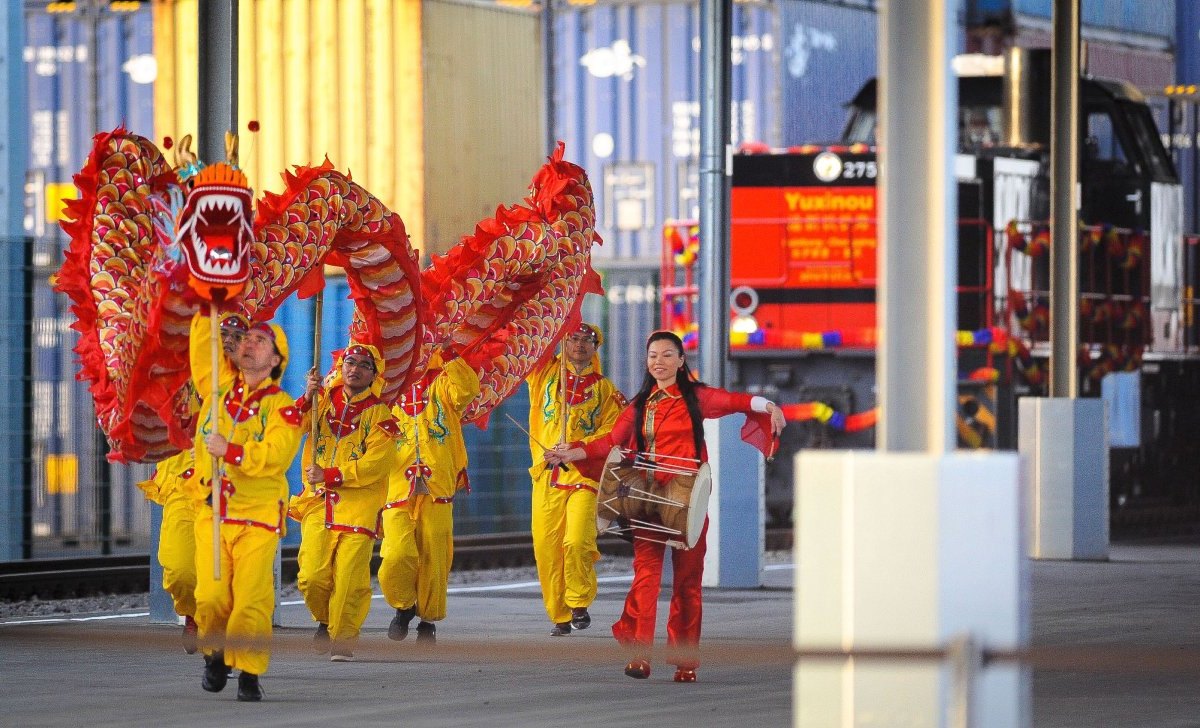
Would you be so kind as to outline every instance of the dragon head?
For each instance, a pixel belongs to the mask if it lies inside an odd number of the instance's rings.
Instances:
[[[249,254],[254,235],[252,220],[253,194],[244,173],[239,170],[235,161],[216,163],[200,167],[192,163],[188,179],[190,190],[176,224],[176,240],[182,250],[188,266],[191,285],[207,300],[228,300],[237,297],[250,276]]]

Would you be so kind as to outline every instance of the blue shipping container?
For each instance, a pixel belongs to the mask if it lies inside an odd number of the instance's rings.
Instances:
[[[865,9],[804,0],[783,0],[780,4],[782,15],[781,39],[783,72],[783,144],[788,145],[831,142],[839,139],[846,120],[846,105],[865,82],[877,74],[877,13]]]
[[[1194,3],[1194,0],[1082,0],[1080,8],[1082,25],[1086,28],[1094,28],[1158,36],[1173,42],[1175,34],[1175,2]],[[1011,0],[1010,6],[1013,13],[1041,18],[1050,21],[1052,14],[1052,0]],[[994,6],[999,4],[991,0],[975,0],[983,5]]]
[[[150,476],[150,466],[110,466],[104,460],[103,438],[94,424],[92,401],[85,385],[74,380],[78,367],[72,350],[79,338],[69,327],[68,300],[49,289],[48,277],[58,268],[67,239],[57,224],[58,202],[64,196],[73,196],[72,176],[81,169],[95,133],[121,125],[146,136],[153,133],[153,78],[139,72],[153,67],[151,15],[149,4],[136,13],[101,12],[91,19],[74,13],[47,14],[39,4],[26,7],[26,44],[23,54],[28,90],[29,138],[18,143],[28,144],[29,161],[25,189],[25,229],[34,242],[32,350],[34,400],[31,448],[33,479],[31,486],[33,553],[36,557],[147,549],[149,529],[148,507],[134,483]],[[110,495],[104,498],[102,484],[109,483]]]
[[[697,216],[699,131],[699,19],[697,3],[648,2],[564,8],[556,13],[554,59],[554,128],[558,137],[567,143],[567,157],[589,171],[596,197],[599,232],[606,242],[595,254],[596,259],[658,260],[662,221],[668,218]],[[775,145],[780,143],[778,14],[774,5],[745,3],[734,6],[732,21],[732,110],[733,142],[757,141]]]

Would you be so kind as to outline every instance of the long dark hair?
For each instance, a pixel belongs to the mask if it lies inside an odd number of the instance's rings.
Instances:
[[[696,391],[697,387],[707,386],[695,378],[684,359],[682,366],[677,374],[676,381],[691,420],[696,459],[700,459],[703,446],[703,418],[700,411],[699,399]],[[633,405],[635,409],[635,433],[638,452],[646,452],[644,429],[646,401],[655,389],[657,382],[648,369],[640,389],[633,399]],[[685,357],[682,340],[670,331],[658,331],[651,334],[646,343],[646,351],[656,341],[669,341],[677,350],[681,358]]]

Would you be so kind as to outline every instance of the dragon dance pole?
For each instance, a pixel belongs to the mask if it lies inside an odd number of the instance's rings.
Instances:
[[[315,293],[313,323],[314,328],[313,341],[313,369],[319,373],[320,369],[323,314],[323,287]],[[312,464],[316,466],[316,439],[318,431],[318,414],[317,401],[310,402],[311,424],[309,445],[312,453]]]
[[[211,372],[210,415],[214,431],[218,431],[219,416],[218,411],[220,396],[220,359],[222,343],[220,335],[220,325],[216,302],[212,301],[209,306],[211,333]],[[210,496],[212,515],[213,580],[219,581],[221,577],[220,557],[221,553],[221,519],[220,508],[222,481],[219,465],[219,458],[215,455],[211,455],[212,491]]]
[[[559,389],[560,399],[562,406],[562,418],[560,428],[560,433],[559,444],[565,444],[568,430],[569,409],[570,405],[568,400],[567,383],[567,375],[568,371],[567,364],[566,342],[564,338],[560,343],[560,354]]]
[[[567,382],[566,384],[568,370],[567,365],[566,336],[560,343],[559,391],[561,406],[561,416],[559,444],[566,444],[570,412],[570,404],[568,399]],[[564,471],[569,470],[569,466],[565,462],[555,466]]]

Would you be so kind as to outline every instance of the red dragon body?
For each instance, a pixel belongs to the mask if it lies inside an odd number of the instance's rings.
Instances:
[[[399,216],[329,163],[285,174],[285,192],[265,195],[257,204],[250,247],[250,280],[239,305],[254,320],[267,320],[292,293],[310,294],[319,288],[324,265],[344,268],[356,311],[349,336],[378,346],[385,357],[385,402],[422,375],[435,346],[452,341],[480,371],[483,392],[468,409],[468,417],[483,424],[491,410],[513,391],[537,362],[549,355],[569,325],[577,321],[584,292],[601,290],[590,264],[591,245],[597,243],[590,187],[583,169],[562,160],[561,145],[534,178],[530,195],[522,204],[502,208],[423,274]],[[112,460],[155,462],[191,445],[186,395],[188,328],[200,301],[188,285],[187,267],[175,233],[197,223],[184,215],[182,182],[151,141],[119,129],[97,136],[84,169],[74,178],[81,197],[69,203],[64,227],[71,240],[56,286],[70,297],[79,333],[80,378],[89,381],[99,424],[109,439]]]

